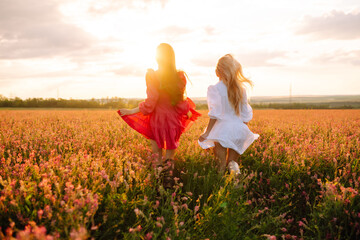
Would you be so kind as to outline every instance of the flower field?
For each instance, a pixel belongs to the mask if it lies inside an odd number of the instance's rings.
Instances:
[[[153,159],[150,144],[139,134],[130,129],[118,116],[115,111],[99,110],[0,110],[0,239],[250,239],[360,239],[360,110],[256,110],[249,127],[254,132],[261,136],[240,158],[242,175],[238,178],[228,174],[224,176],[218,174],[214,165],[212,151],[204,151],[197,145],[197,138],[203,131],[208,121],[206,113],[182,135],[176,157],[176,165],[181,171],[181,175],[173,189],[164,189],[152,164]]]

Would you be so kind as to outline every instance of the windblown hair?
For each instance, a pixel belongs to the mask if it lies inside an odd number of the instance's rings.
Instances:
[[[176,68],[175,59],[175,54],[173,48],[169,44],[165,43],[161,43],[157,48],[156,58],[159,68],[158,72],[160,80],[160,88],[166,91],[170,96],[172,106],[176,104],[184,99],[184,89],[180,88],[181,84],[181,80],[178,73],[179,72]],[[187,75],[184,73],[185,77]]]
[[[216,71],[217,76],[222,80],[227,87],[228,97],[230,103],[234,109],[236,115],[240,115],[240,107],[244,100],[243,101],[244,90],[245,92],[244,85],[245,83],[249,84],[252,88],[253,82],[249,79],[244,76],[242,71],[242,67],[240,63],[230,54],[226,54],[226,55],[220,58],[217,64]]]

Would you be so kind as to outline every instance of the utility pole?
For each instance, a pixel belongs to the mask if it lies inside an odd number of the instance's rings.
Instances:
[[[292,83],[290,83],[289,94],[289,103],[293,102],[292,101]]]

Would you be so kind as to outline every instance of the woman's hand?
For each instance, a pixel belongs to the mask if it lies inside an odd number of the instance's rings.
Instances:
[[[207,139],[205,138],[207,138],[209,134],[207,133],[202,134],[199,138],[199,141],[202,142],[205,140]]]
[[[136,113],[140,112],[139,107],[137,107],[133,109],[119,109],[120,115],[121,116],[136,114]]]
[[[119,109],[120,112],[120,116],[130,115],[134,113],[133,112],[132,109]]]
[[[207,139],[208,136],[211,131],[217,120],[218,119],[211,119],[210,117],[208,125],[205,132],[199,137],[199,141],[202,142]]]
[[[190,119],[192,116],[192,112],[190,111],[188,111],[187,114],[188,119]]]

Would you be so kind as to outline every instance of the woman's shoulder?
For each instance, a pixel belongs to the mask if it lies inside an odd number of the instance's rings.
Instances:
[[[177,70],[177,73],[180,75],[186,75],[186,73],[182,70]]]
[[[182,70],[177,70],[178,75],[182,81],[186,83],[187,81],[187,74]]]
[[[146,77],[146,82],[147,86],[152,85],[157,85],[158,83],[158,79],[156,75],[156,71],[150,68],[148,70],[147,68]]]
[[[214,86],[218,87],[216,88],[221,88],[225,87],[226,89],[226,86],[223,81],[218,81]]]
[[[225,85],[222,81],[218,81],[216,84],[212,85],[211,85],[208,87],[208,91],[213,92],[217,92],[221,93],[223,92],[227,92],[227,89]]]
[[[187,78],[188,78],[186,73],[185,72],[181,70],[177,70],[177,73],[180,79],[179,85],[180,89],[185,89],[187,82]]]
[[[219,88],[218,87],[218,83],[217,83],[213,85],[209,85],[208,89],[207,90],[207,94],[208,98],[216,98],[221,95],[220,92]]]
[[[155,75],[155,70],[150,68],[148,68],[146,73],[146,77],[154,77]]]
[[[242,87],[242,96],[244,100],[244,102],[248,100],[248,95],[247,91],[248,91],[246,87],[242,86],[241,89]]]

